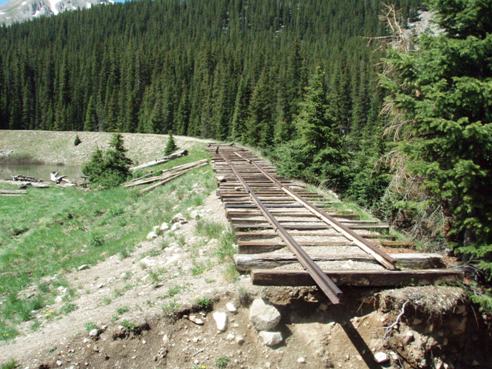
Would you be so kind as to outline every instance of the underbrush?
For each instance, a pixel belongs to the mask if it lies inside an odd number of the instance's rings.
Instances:
[[[54,292],[62,283],[55,276],[67,271],[75,270],[83,264],[92,265],[114,254],[129,254],[154,226],[171,220],[175,214],[201,204],[206,196],[215,188],[215,181],[210,166],[193,171],[144,195],[139,195],[137,191],[119,187],[100,191],[85,191],[74,188],[29,189],[26,196],[1,198],[0,208],[0,341],[16,337],[18,323],[33,319],[38,311],[54,301]],[[206,150],[195,149],[191,155],[178,162],[166,163],[168,167],[207,157]],[[67,300],[58,313],[67,313],[77,308]],[[29,287],[32,293],[23,293]]]

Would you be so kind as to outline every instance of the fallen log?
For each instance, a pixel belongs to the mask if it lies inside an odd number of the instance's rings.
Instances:
[[[142,194],[150,191],[158,187],[167,183],[176,178],[185,174],[193,169],[199,168],[209,164],[208,163],[205,159],[205,162],[202,162],[186,169],[178,171],[179,172],[174,173],[168,177],[141,190],[140,193]]]
[[[124,187],[132,187],[164,180],[169,176],[167,175],[172,175],[179,171],[183,170],[187,170],[189,168],[193,168],[197,165],[208,162],[206,158],[198,161],[177,166],[161,172],[161,174],[159,175],[146,178],[130,181],[124,184]]]
[[[63,184],[62,183],[62,182],[70,186],[74,184],[65,176],[63,175],[58,174],[60,173],[56,171],[57,172],[51,172],[50,175],[50,180],[55,183],[59,185]]]
[[[0,183],[5,184],[9,184],[19,186],[20,189],[29,187],[38,188],[48,188],[51,186],[47,183],[41,182],[18,181],[10,180],[0,180]]]
[[[12,176],[12,181],[32,182],[42,182],[42,180],[33,177],[21,175],[15,175],[17,176]]]
[[[23,195],[27,194],[27,191],[25,190],[0,190],[0,195],[13,196]]]
[[[131,167],[130,170],[133,171],[150,167],[165,163],[171,160],[173,160],[187,155],[188,153],[186,149],[182,149],[160,159],[153,160],[134,167]]]

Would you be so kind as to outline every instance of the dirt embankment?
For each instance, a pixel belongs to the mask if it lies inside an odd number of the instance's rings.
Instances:
[[[86,162],[97,147],[104,149],[108,146],[112,133],[102,132],[68,132],[46,131],[23,131],[1,130],[0,135],[0,150],[14,156],[28,158],[34,161],[50,164],[80,165]],[[123,133],[125,146],[128,150],[128,156],[136,163],[151,160],[162,156],[168,135]],[[197,143],[206,143],[210,141],[189,137],[175,136],[177,145],[182,148],[188,148]],[[82,142],[75,147],[74,143],[77,134]]]

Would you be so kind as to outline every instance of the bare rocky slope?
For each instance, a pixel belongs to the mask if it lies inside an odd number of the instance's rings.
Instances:
[[[0,24],[4,24],[8,25],[14,23],[23,22],[32,19],[44,16],[52,16],[67,11],[79,9],[87,9],[98,4],[110,4],[114,1],[108,0],[9,0],[4,4],[0,6]]]

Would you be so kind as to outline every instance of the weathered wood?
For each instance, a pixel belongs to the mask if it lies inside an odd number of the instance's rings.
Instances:
[[[173,174],[168,177],[141,190],[140,191],[141,194],[146,193],[173,180],[176,178],[181,176],[185,174],[194,169],[196,169],[204,166],[208,164],[208,162],[206,161],[188,168],[183,170],[181,170]]]
[[[244,272],[254,269],[266,269],[279,267],[285,265],[297,263],[297,259],[291,254],[280,254],[254,254],[250,255],[244,254],[238,254],[234,256],[236,267],[239,271]],[[436,269],[445,267],[442,256],[437,254],[417,253],[397,253],[395,254],[390,254],[395,260],[395,265],[400,268],[427,269]],[[378,263],[375,259],[368,254],[354,253],[348,253],[346,252],[340,255],[328,254],[310,254],[310,256],[315,262],[338,261],[360,261],[370,263]]]
[[[12,181],[32,182],[42,182],[42,180],[33,177],[21,175],[15,175],[17,176],[12,176]]]
[[[123,186],[127,188],[138,186],[151,183],[165,181],[169,177],[173,176],[179,172],[185,172],[189,169],[192,169],[200,165],[208,163],[207,159],[197,161],[177,166],[161,172],[161,174],[156,176],[151,177],[139,180],[132,181],[126,182]]]
[[[9,184],[19,186],[19,188],[25,188],[30,186],[34,188],[49,188],[50,186],[48,183],[40,182],[17,181],[10,180],[0,180],[0,183],[5,184]]]
[[[410,241],[403,241],[395,240],[397,241],[385,240],[380,241],[380,242],[383,247],[398,248],[402,247],[403,248],[411,248],[415,247],[415,243]]]
[[[4,190],[0,189],[0,194],[3,195],[22,195],[27,194],[27,191],[25,190]]]
[[[462,271],[446,269],[428,269],[424,270],[394,271],[381,270],[383,271],[356,271],[352,270],[336,271],[327,271],[324,273],[340,286],[375,287],[394,287],[408,285],[420,285],[433,284],[438,282],[443,283],[450,283],[462,280],[464,275]],[[272,286],[313,286],[315,284],[309,274],[303,271],[277,270],[253,270],[251,273],[253,285]]]
[[[173,160],[187,155],[188,151],[186,149],[182,149],[162,158],[150,161],[130,168],[131,171],[133,171],[150,167],[165,163],[171,160]]]

